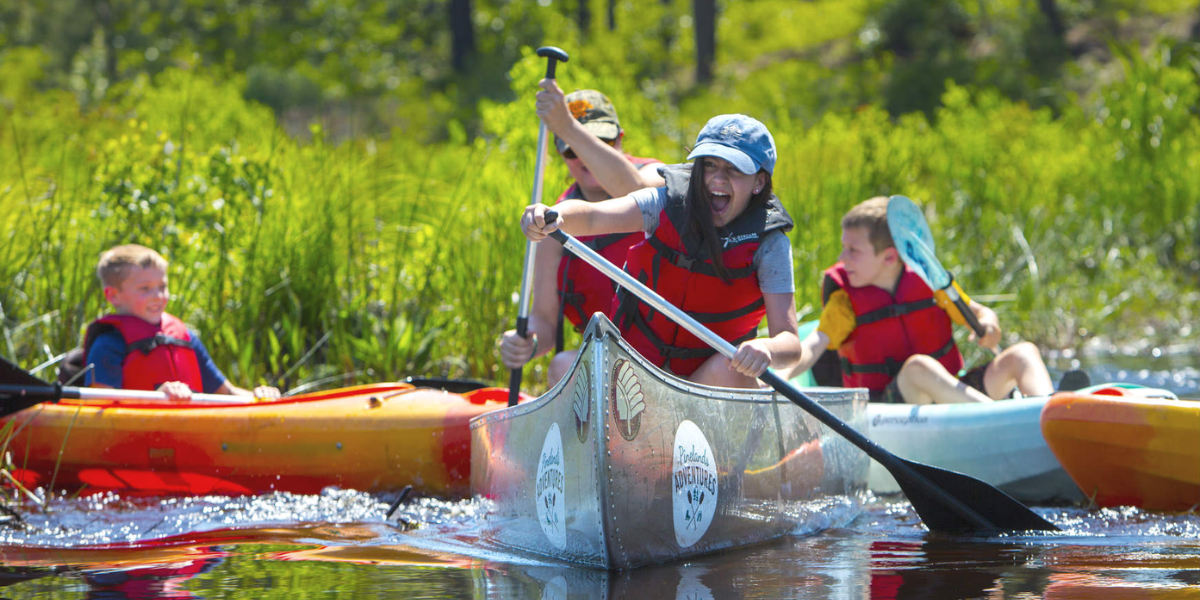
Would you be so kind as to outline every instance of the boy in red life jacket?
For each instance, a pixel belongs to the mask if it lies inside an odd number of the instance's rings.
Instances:
[[[921,404],[936,403],[989,402],[1010,396],[1014,388],[1033,397],[1053,393],[1052,381],[1036,347],[1027,341],[1007,348],[990,361],[957,377],[964,362],[952,338],[951,321],[966,326],[966,321],[943,291],[935,292],[903,262],[895,248],[887,223],[887,198],[875,197],[852,208],[842,220],[842,249],[839,262],[826,271],[823,284],[823,310],[818,328],[801,342],[802,358],[791,374],[801,373],[814,365],[826,349],[838,351],[844,387],[868,387],[872,401]],[[985,329],[982,339],[972,338],[985,348],[996,347],[1002,334],[995,312],[968,297],[953,284]]]
[[[554,79],[542,79],[537,97],[537,113],[555,135],[555,146],[574,181],[559,197],[557,202],[576,200],[602,202],[640,189],[658,187],[664,183],[656,168],[661,162],[655,159],[634,157],[623,153],[623,133],[615,109],[607,97],[595,90],[578,90],[564,96]],[[514,329],[505,332],[500,339],[501,360],[510,369],[520,368],[525,363],[554,349],[558,352],[549,366],[549,381],[555,382],[566,373],[576,354],[575,350],[563,351],[563,327],[566,320],[579,331],[595,312],[608,312],[615,287],[610,279],[574,256],[564,252],[562,246],[556,242],[541,246],[536,256],[532,307],[527,338],[518,337]],[[619,233],[579,238],[616,264],[623,265],[628,248],[644,239],[642,233]],[[538,342],[555,339],[555,345]]]
[[[788,368],[799,359],[790,243],[786,235],[793,223],[772,191],[771,180],[776,158],[775,144],[763,123],[743,115],[720,115],[704,126],[689,157],[695,164],[659,168],[667,185],[643,190],[599,204],[569,200],[556,205],[560,218],[547,226],[544,215],[548,207],[538,204],[526,209],[521,225],[528,238],[537,242],[558,227],[576,236],[624,232],[644,232],[645,239],[629,250],[624,269],[738,348],[732,359],[726,359],[702,341],[624,291],[615,296],[611,315],[632,347],[655,365],[694,382],[723,387],[757,387],[756,378],[769,367]],[[763,316],[767,317],[769,338],[755,338]]]
[[[96,270],[106,299],[115,311],[91,323],[85,332],[83,364],[93,363],[94,369],[89,375],[89,385],[93,387],[162,391],[173,401],[188,401],[194,392],[241,395],[262,398],[279,398],[280,390],[269,386],[259,386],[252,392],[235,386],[217,369],[198,336],[180,320],[164,311],[169,298],[166,260],[154,250],[138,245],[131,244],[114,247],[102,254]]]

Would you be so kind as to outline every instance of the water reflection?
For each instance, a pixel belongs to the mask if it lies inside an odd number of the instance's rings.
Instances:
[[[1073,530],[1062,536],[975,539],[929,534],[913,526],[901,505],[879,503],[848,528],[701,557],[688,562],[651,566],[624,572],[604,572],[528,560],[496,560],[421,547],[422,536],[377,522],[213,530],[143,542],[84,548],[0,547],[7,573],[0,580],[5,598],[42,597],[72,589],[83,593],[56,597],[117,598],[293,597],[306,594],[338,598],[365,597],[603,599],[663,598],[667,599],[812,598],[900,600],[954,598],[1200,598],[1200,516],[1187,514],[1111,513],[1087,531]],[[1087,511],[1074,509],[1044,512],[1062,526],[1087,521]],[[456,533],[465,548],[471,546],[469,528]]]

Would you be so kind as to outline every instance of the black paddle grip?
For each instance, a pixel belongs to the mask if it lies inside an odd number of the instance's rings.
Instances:
[[[555,72],[558,61],[565,62],[569,62],[569,56],[566,52],[559,48],[554,46],[546,46],[538,48],[536,52],[537,56],[548,59],[545,78],[554,80],[556,76]]]

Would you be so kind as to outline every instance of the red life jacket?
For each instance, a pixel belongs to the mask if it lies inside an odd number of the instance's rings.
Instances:
[[[728,284],[722,281],[700,240],[688,232],[686,217],[688,208],[686,196],[691,172],[691,165],[676,165],[660,169],[667,183],[667,200],[654,234],[631,248],[626,257],[625,270],[674,305],[734,345],[756,337],[758,327],[765,313],[765,305],[752,260],[764,234],[776,230],[786,232],[792,228],[792,221],[775,195],[762,205],[749,207],[730,224],[717,230],[724,243],[721,257],[732,281]],[[679,376],[688,376],[716,352],[703,341],[622,289],[614,299],[612,315],[624,338],[645,358]]]
[[[823,303],[838,289],[845,290],[850,299],[856,318],[856,327],[838,349],[842,365],[842,378],[844,387],[864,387],[874,391],[883,391],[897,374],[905,361],[913,355],[924,354],[935,358],[952,374],[957,374],[963,366],[963,359],[952,338],[952,322],[946,312],[937,306],[933,292],[919,276],[906,266],[893,295],[878,286],[850,287],[844,265],[839,262],[825,271],[823,283]]]
[[[184,383],[195,392],[203,392],[203,386],[199,363],[186,325],[179,319],[164,312],[160,324],[153,325],[138,317],[131,315],[107,315],[89,324],[84,337],[84,365],[88,364],[87,354],[98,336],[111,329],[119,330],[125,340],[127,353],[123,364],[122,385],[125,389],[154,390],[165,382],[179,381]]]
[[[557,350],[562,352],[564,317],[579,331],[595,312],[608,312],[616,287],[612,280],[569,252],[565,251],[558,268],[557,276],[560,314],[558,319],[556,340]],[[575,238],[597,252],[616,265],[623,265],[629,248],[646,238],[641,232],[579,236]],[[571,199],[584,199],[578,183],[574,183],[561,194],[556,203]],[[657,159],[636,157],[625,155],[627,159],[638,167],[659,163]]]

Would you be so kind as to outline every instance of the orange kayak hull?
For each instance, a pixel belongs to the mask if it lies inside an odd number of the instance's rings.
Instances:
[[[1131,506],[1154,510],[1185,511],[1200,505],[1200,402],[1101,395],[1058,394],[1049,400],[1041,413],[1041,428],[1049,447],[1081,490],[1100,507]]]
[[[409,484],[424,494],[461,498],[469,493],[470,463],[469,419],[506,406],[507,390],[488,388],[460,395],[398,382],[351,387],[264,402],[229,405],[186,403],[140,403],[125,401],[66,401],[33,407],[4,419],[14,423],[5,448],[12,456],[15,477],[26,486],[49,486],[69,492],[114,491],[144,495],[254,494],[271,492],[316,493],[329,486],[372,492],[398,490]]]

